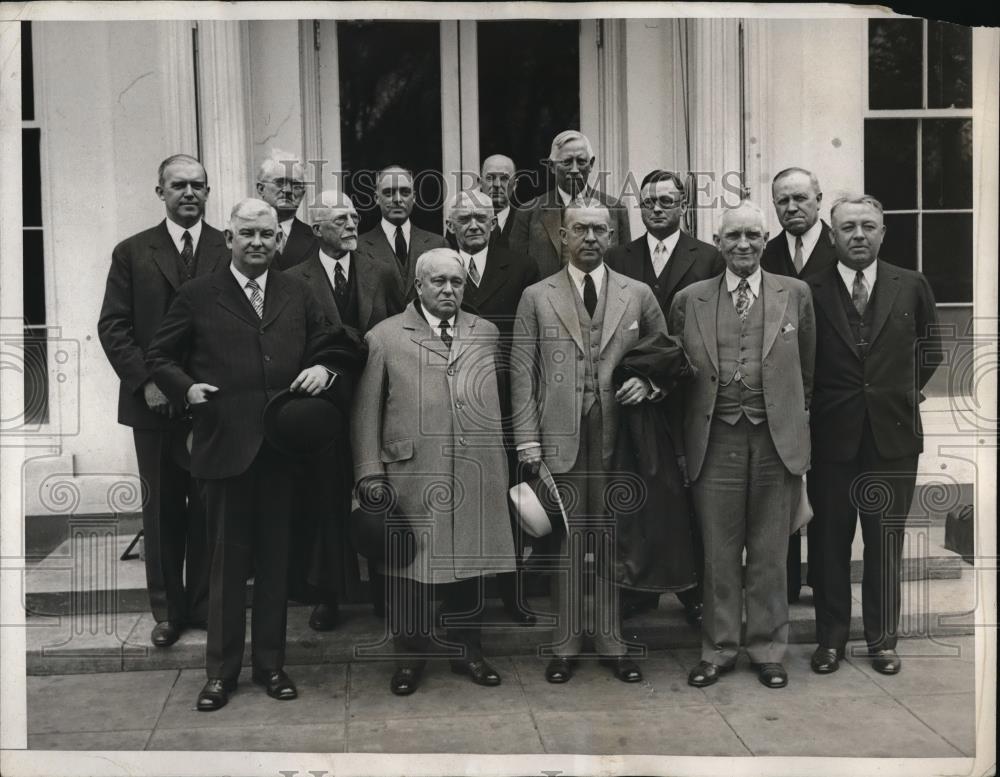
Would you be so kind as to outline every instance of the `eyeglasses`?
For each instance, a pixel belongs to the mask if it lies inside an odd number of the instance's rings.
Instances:
[[[641,208],[645,210],[653,210],[657,205],[664,210],[672,210],[684,205],[684,200],[680,199],[673,199],[665,197],[659,198],[645,198],[640,201]]]
[[[337,227],[345,227],[349,221],[356,225],[359,223],[359,217],[357,213],[351,213],[349,214],[343,214],[334,218],[324,220],[327,222],[332,224]]]
[[[284,178],[277,178],[275,179],[265,180],[261,183],[270,183],[280,190],[281,189],[290,188],[296,192],[303,192],[305,189],[305,183],[299,180],[296,180]]]
[[[593,225],[573,224],[570,231],[578,237],[584,237],[589,231],[593,231],[594,235],[599,238],[605,237],[610,233],[610,229],[607,225],[601,224]]]

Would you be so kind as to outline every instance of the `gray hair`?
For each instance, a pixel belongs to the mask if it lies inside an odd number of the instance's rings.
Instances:
[[[323,191],[320,195],[317,203],[310,205],[307,209],[307,214],[310,226],[328,220],[332,220],[334,212],[354,207],[352,199],[347,195],[339,190],[332,189]]]
[[[743,212],[749,212],[758,220],[762,229],[766,226],[765,216],[761,208],[751,201],[745,199],[737,206],[733,208],[724,208],[719,224],[719,233],[721,233],[726,224],[727,220],[736,214]]]
[[[493,212],[493,206],[491,198],[477,190],[461,191],[446,200],[444,204],[444,212],[446,220],[450,220],[452,212],[457,209],[466,209],[480,211],[488,211],[492,216]]]
[[[822,193],[818,179],[813,172],[804,168],[793,166],[784,169],[778,172],[774,177],[771,185],[772,189],[780,180],[793,174],[802,174],[807,176],[816,193],[820,194]]]
[[[257,176],[257,182],[265,181],[269,176],[276,177],[295,177],[297,172],[299,178],[303,178],[304,168],[300,160],[296,155],[273,148],[271,155],[263,160],[258,167]]]
[[[262,200],[255,198],[246,198],[237,202],[233,207],[231,211],[227,227],[229,231],[235,234],[236,230],[235,221],[241,218],[252,218],[264,214],[268,215],[273,219],[277,227],[277,212],[272,206]]]
[[[463,278],[466,274],[466,269],[457,251],[450,248],[435,248],[422,253],[417,260],[414,273],[417,278],[422,277],[428,265],[436,259],[441,258],[448,258],[452,259],[461,267]]]
[[[595,154],[588,138],[581,132],[577,130],[564,130],[555,136],[552,142],[550,152],[549,159],[553,161],[557,160],[557,153],[567,144],[574,141],[583,141],[585,145],[588,158],[594,158]]]
[[[830,209],[830,217],[832,222],[836,210],[839,206],[847,204],[862,205],[867,205],[875,209],[880,215],[883,215],[883,207],[879,200],[868,194],[851,194],[842,196],[835,200]]]

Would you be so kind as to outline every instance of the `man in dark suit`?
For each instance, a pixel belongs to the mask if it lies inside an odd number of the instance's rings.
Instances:
[[[288,270],[288,274],[302,279],[315,294],[328,320],[337,326],[344,325],[361,337],[382,320],[402,311],[404,306],[395,267],[374,255],[357,256],[359,217],[351,199],[341,192],[324,191],[315,206],[309,208],[309,218],[317,241],[316,248],[307,260]],[[350,491],[353,484],[350,452],[338,445],[330,454],[318,457],[301,468],[298,492],[304,502],[292,539],[292,597],[316,603],[308,623],[316,631],[332,630],[337,625],[339,595],[350,576],[354,561],[345,536],[346,520],[351,508]],[[373,581],[373,595],[382,596],[380,583]]]
[[[801,479],[810,462],[809,410],[815,354],[814,313],[807,284],[761,271],[759,262],[767,237],[762,213],[748,201],[723,213],[716,241],[728,268],[721,276],[694,284],[677,293],[670,311],[670,331],[680,338],[696,375],[683,389],[684,407],[683,437],[687,470],[704,545],[705,563],[701,661],[687,675],[690,686],[706,687],[735,666],[742,641],[762,684],[769,688],[783,688],[789,679],[783,665],[789,626],[785,566],[787,539],[792,525],[793,503],[801,491]],[[746,602],[746,625],[743,631],[744,590]]]
[[[181,403],[172,403],[154,380],[144,356],[178,289],[193,277],[210,273],[229,259],[222,233],[202,221],[209,190],[205,170],[195,157],[174,154],[160,164],[156,192],[166,207],[166,220],[123,241],[114,249],[98,326],[99,336],[106,355],[121,380],[118,405],[118,423],[132,427],[139,473],[144,486],[143,521],[146,578],[152,613],[157,622],[150,639],[159,648],[174,644],[186,625],[204,625],[208,607],[208,551],[203,509],[186,462],[185,440],[189,429]]]
[[[293,478],[290,463],[264,438],[262,416],[269,399],[286,389],[315,396],[330,387],[339,372],[357,363],[357,350],[343,331],[330,327],[312,293],[301,280],[268,270],[283,236],[273,208],[261,200],[247,199],[234,206],[225,236],[233,258],[228,267],[183,285],[152,343],[147,357],[155,378],[174,402],[189,404],[193,418],[191,474],[200,479],[210,533],[213,538],[206,665],[208,679],[197,699],[197,710],[210,711],[223,707],[236,686],[244,653],[246,580],[253,568],[252,677],[272,697],[283,701],[297,697],[295,685],[283,670],[287,608],[289,528]]]
[[[444,237],[419,228],[409,220],[415,203],[415,194],[412,173],[404,168],[393,165],[380,170],[376,185],[376,198],[382,217],[380,224],[359,237],[358,252],[378,257],[395,267],[403,296],[408,299],[414,295],[414,273],[416,260],[423,253],[433,248],[448,247]]]
[[[510,240],[511,246],[537,263],[540,277],[544,278],[564,268],[569,260],[560,238],[564,209],[569,205],[597,201],[609,210],[613,232],[611,245],[624,244],[630,240],[629,218],[627,210],[619,201],[603,192],[590,186],[589,179],[597,160],[589,140],[578,130],[565,130],[557,135],[553,140],[547,164],[554,174],[555,186],[527,207],[517,211]]]
[[[500,333],[500,359],[498,380],[505,443],[511,470],[516,466],[510,417],[509,355],[515,315],[523,290],[538,280],[537,267],[524,256],[516,253],[490,238],[495,234],[494,202],[481,191],[459,192],[448,204],[446,224],[449,235],[454,238],[459,256],[466,269],[466,282],[464,289],[463,307],[496,325]],[[518,572],[498,574],[497,579],[505,611],[514,622],[526,625],[535,624],[537,617],[526,609],[520,566]]]
[[[316,240],[311,228],[295,215],[304,196],[306,188],[303,168],[299,160],[276,151],[272,156],[264,160],[258,167],[256,189],[258,196],[276,210],[283,235],[282,245],[274,260],[275,269],[285,270],[304,261],[314,252]]]
[[[489,235],[489,244],[508,249],[515,220],[514,216],[516,212],[511,199],[516,182],[516,169],[513,159],[504,155],[496,154],[488,157],[482,163],[480,179],[480,191],[491,198],[496,221]]]
[[[763,270],[776,274],[806,280],[823,272],[836,263],[828,225],[818,217],[823,196],[817,177],[810,171],[793,166],[777,173],[772,182],[772,198],[776,214],[783,229],[779,235],[768,242],[761,260]],[[787,559],[788,602],[796,602],[800,599],[801,579],[801,537],[798,531],[790,536]],[[808,546],[809,580],[814,562],[814,542],[807,533]]]
[[[610,249],[606,261],[609,267],[634,279],[645,282],[652,289],[663,312],[667,317],[674,296],[679,290],[695,282],[718,276],[726,267],[717,247],[690,236],[679,228],[688,205],[684,184],[676,173],[656,169],[645,176],[640,187],[640,205],[642,218],[648,232],[636,240]],[[623,619],[644,610],[657,608],[659,594],[623,590]],[[700,623],[702,615],[702,594],[700,586],[676,593],[685,610],[686,619],[693,627]]]
[[[807,486],[815,515],[808,531],[817,546],[813,582],[818,646],[811,660],[813,671],[823,674],[837,670],[849,636],[852,601],[850,571],[852,545],[859,514],[864,545],[862,609],[865,636],[874,669],[884,674],[897,674],[902,664],[895,651],[900,614],[901,564],[906,518],[909,512],[923,439],[919,408],[923,389],[943,358],[932,291],[924,275],[877,259],[885,231],[881,203],[867,195],[840,199],[831,207],[832,237],[838,264],[808,279],[818,313],[816,377],[811,419],[813,462]]]

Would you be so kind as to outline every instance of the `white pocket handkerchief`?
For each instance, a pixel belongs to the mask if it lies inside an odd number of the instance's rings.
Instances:
[[[786,334],[790,332],[795,331],[795,327],[792,323],[788,323],[782,328],[781,333]]]
[[[638,322],[639,321],[635,320],[628,326],[627,331],[638,329]]]

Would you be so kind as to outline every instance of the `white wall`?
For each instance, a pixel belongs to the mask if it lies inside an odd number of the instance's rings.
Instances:
[[[275,148],[298,154],[302,153],[302,117],[298,23],[296,20],[270,20],[248,22],[252,104],[250,110],[253,163],[257,164]]]

